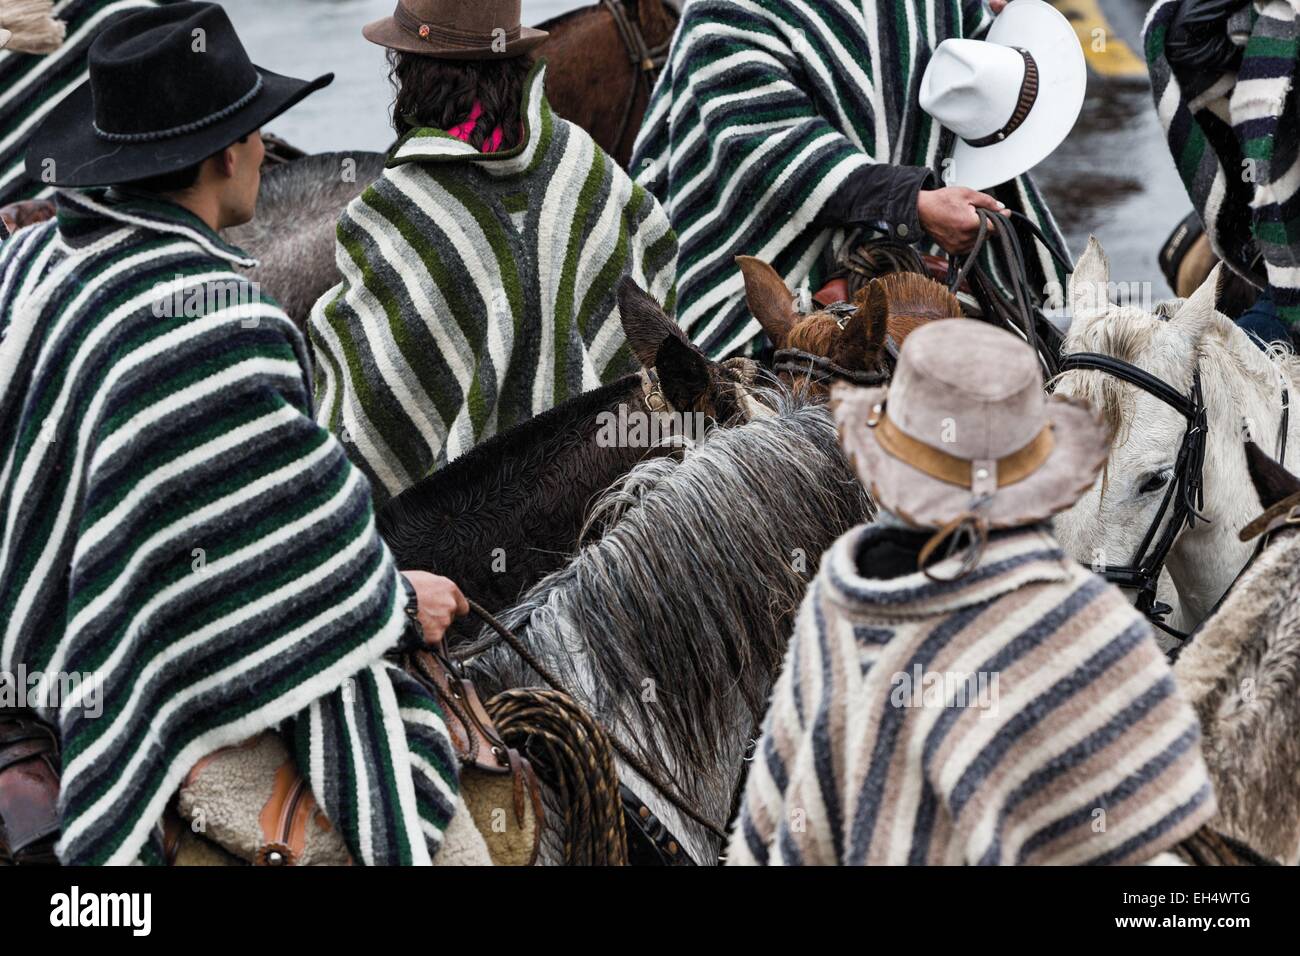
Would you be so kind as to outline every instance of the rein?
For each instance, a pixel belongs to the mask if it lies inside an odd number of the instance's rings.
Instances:
[[[1162,620],[1173,610],[1169,605],[1157,600],[1157,582],[1172,546],[1184,527],[1193,528],[1197,520],[1208,522],[1200,510],[1204,508],[1203,475],[1205,449],[1208,433],[1207,416],[1201,390],[1199,364],[1194,370],[1191,392],[1185,396],[1166,383],[1133,364],[1099,353],[1074,353],[1063,358],[1059,371],[1094,370],[1104,372],[1139,388],[1168,405],[1185,417],[1187,425],[1174,466],[1174,478],[1167,487],[1159,508],[1129,564],[1125,565],[1106,565],[1099,573],[1113,585],[1138,592],[1136,607],[1154,625],[1184,643],[1190,639],[1190,633],[1177,630]],[[1155,538],[1167,512],[1170,518],[1161,535]]]
[[[653,92],[653,87],[659,72],[666,63],[672,37],[654,47],[649,47],[638,23],[630,18],[622,0],[600,0],[600,5],[609,11],[628,54],[633,73],[631,90],[614,142],[615,149],[622,143],[631,120],[639,87],[644,86],[648,96]]]
[[[1044,343],[1039,331],[1039,322],[1055,331],[1033,304],[1033,288],[1028,276],[1026,261],[1014,224],[1026,227],[1067,273],[1073,269],[1067,258],[1027,216],[1013,210],[1006,215],[976,206],[980,222],[977,237],[969,253],[949,259],[948,290],[955,295],[967,279],[987,317],[1006,326],[1025,340],[1035,350],[1049,380],[1058,373],[1056,345]],[[978,259],[991,238],[997,243],[990,251],[999,253],[1010,287],[1008,296]]]
[[[652,786],[671,804],[685,816],[702,827],[725,843],[727,838],[726,833],[708,820],[675,792],[673,788],[653,771],[614,735],[607,732],[612,747],[627,764]],[[471,612],[502,638],[526,664],[546,682],[552,689],[577,700],[516,636],[489,612],[474,601],[467,599]]]

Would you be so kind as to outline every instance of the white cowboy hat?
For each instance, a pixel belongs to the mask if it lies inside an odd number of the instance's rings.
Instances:
[[[1079,115],[1086,91],[1087,69],[1080,41],[1067,18],[1043,0],[1012,0],[996,19],[984,40],[947,39],[936,48],[922,79],[919,98],[922,109],[958,136],[944,184],[982,190],[1000,184],[1025,172],[1047,157],[1068,135]]]

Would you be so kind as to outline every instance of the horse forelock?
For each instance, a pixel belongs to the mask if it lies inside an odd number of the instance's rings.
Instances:
[[[867,517],[868,502],[838,444],[835,427],[825,407],[782,394],[770,397],[777,414],[729,429],[716,429],[681,459],[658,459],[637,466],[597,507],[618,518],[565,568],[544,579],[504,618],[610,730],[670,776],[688,797],[713,805],[726,799],[739,764],[720,781],[718,764],[757,724],[786,648],[793,617],[822,552],[841,534]],[[472,662],[479,682],[495,688],[538,684],[538,678],[506,648],[495,647]]]

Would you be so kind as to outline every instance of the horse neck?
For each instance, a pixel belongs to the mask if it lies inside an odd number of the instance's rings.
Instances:
[[[1300,802],[1294,783],[1300,773],[1300,655],[1300,610],[1295,599],[1300,590],[1300,533],[1290,531],[1270,545],[1180,657],[1173,671],[1180,689],[1194,707],[1202,724],[1202,750],[1216,793],[1219,809],[1216,828],[1286,862],[1295,863],[1300,849]]]
[[[1187,624],[1204,620],[1250,558],[1253,546],[1239,541],[1236,532],[1262,510],[1247,474],[1242,433],[1244,424],[1264,450],[1273,455],[1281,417],[1280,390],[1284,375],[1292,396],[1300,397],[1291,363],[1278,363],[1256,347],[1243,332],[1226,329],[1205,335],[1197,354],[1209,430],[1204,467],[1205,514],[1210,520],[1182,533],[1168,561]],[[1300,461],[1300,414],[1289,416],[1286,459]]]
[[[741,700],[735,700],[731,719],[721,722],[717,740],[703,766],[698,762],[687,768],[677,760],[663,722],[653,719],[651,707],[621,707],[616,721],[599,704],[610,697],[590,659],[591,644],[579,639],[564,640],[562,633],[550,628],[527,629],[520,626],[521,620],[539,612],[545,615],[544,604],[518,609],[506,622],[569,694],[598,719],[606,731],[636,753],[640,761],[654,773],[658,782],[652,783],[620,755],[615,756],[620,783],[626,785],[679,842],[696,865],[714,865],[724,848],[718,838],[683,813],[656,785],[664,782],[696,812],[721,830],[728,822],[732,797],[740,779],[753,718]],[[538,676],[509,649],[498,646],[472,661],[467,667],[485,700],[505,689],[541,684]],[[548,846],[548,862],[561,863],[562,843],[552,840]],[[627,687],[615,694],[620,699],[639,699],[643,688]],[[682,781],[704,782],[709,785],[682,792]],[[694,693],[687,684],[673,687],[673,694]],[[564,810],[552,794],[553,810]]]

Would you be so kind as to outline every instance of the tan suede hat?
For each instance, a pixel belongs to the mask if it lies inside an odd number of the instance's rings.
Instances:
[[[975,509],[992,529],[1037,523],[1070,506],[1092,486],[1109,453],[1109,430],[1085,403],[1045,394],[1038,360],[1031,347],[1010,333],[976,319],[949,319],[930,322],[910,334],[902,347],[891,384],[886,388],[836,387],[831,400],[843,444],[867,490],[878,504],[916,528],[941,528]]]
[[[484,59],[519,56],[537,45],[549,35],[544,31],[521,26],[521,0],[399,0],[393,15],[368,24],[363,29],[363,36],[371,42],[391,49],[445,59]]]

